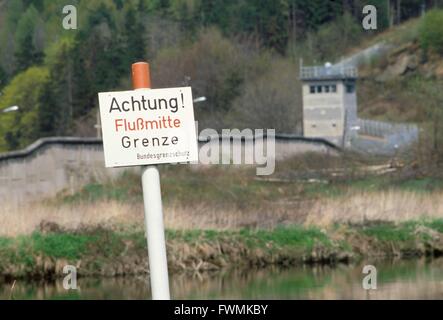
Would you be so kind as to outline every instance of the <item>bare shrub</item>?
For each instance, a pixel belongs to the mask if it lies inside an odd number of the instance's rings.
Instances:
[[[224,114],[230,109],[232,100],[239,95],[248,67],[248,57],[243,47],[223,37],[217,29],[209,29],[201,32],[196,41],[190,45],[165,49],[159,52],[153,63],[153,76],[155,87],[192,86],[194,97],[205,96],[207,101],[198,105],[195,109],[196,118],[202,126],[218,129],[224,127],[223,122]]]
[[[234,101],[234,106],[228,116],[228,123],[235,127],[246,128],[273,128],[280,132],[301,134],[302,117],[301,87],[298,77],[298,70],[297,66],[288,60],[280,59],[274,59],[269,61],[270,65],[265,73],[253,81],[246,84],[243,94]]]

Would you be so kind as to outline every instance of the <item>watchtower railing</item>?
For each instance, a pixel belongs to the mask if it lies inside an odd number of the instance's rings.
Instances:
[[[339,79],[346,78],[358,78],[358,72],[357,68],[349,66],[339,65],[332,66],[319,66],[301,67],[300,72],[300,80],[318,79],[341,78]]]

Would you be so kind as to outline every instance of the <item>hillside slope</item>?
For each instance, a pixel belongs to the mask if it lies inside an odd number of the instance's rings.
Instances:
[[[428,121],[428,106],[438,105],[441,97],[437,94],[433,94],[443,81],[443,58],[439,54],[426,52],[420,44],[419,33],[421,19],[414,19],[383,33],[373,38],[364,46],[369,47],[377,43],[382,43],[389,48],[386,52],[360,66],[360,77],[358,90],[359,110],[359,116],[366,118],[399,122],[413,122],[420,123]],[[363,48],[358,48],[354,52]]]

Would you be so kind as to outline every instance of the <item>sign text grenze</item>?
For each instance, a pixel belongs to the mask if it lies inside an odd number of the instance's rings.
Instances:
[[[106,167],[114,167],[168,163],[190,162],[198,161],[198,151],[194,117],[192,92],[190,86],[180,88],[154,89],[141,89],[133,91],[111,92],[99,93],[99,102],[102,126],[105,163]]]

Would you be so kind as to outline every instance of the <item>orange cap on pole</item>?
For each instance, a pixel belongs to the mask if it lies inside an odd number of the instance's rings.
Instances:
[[[132,65],[132,75],[133,89],[136,89],[151,88],[150,68],[148,63],[146,62],[138,62],[133,64]]]

